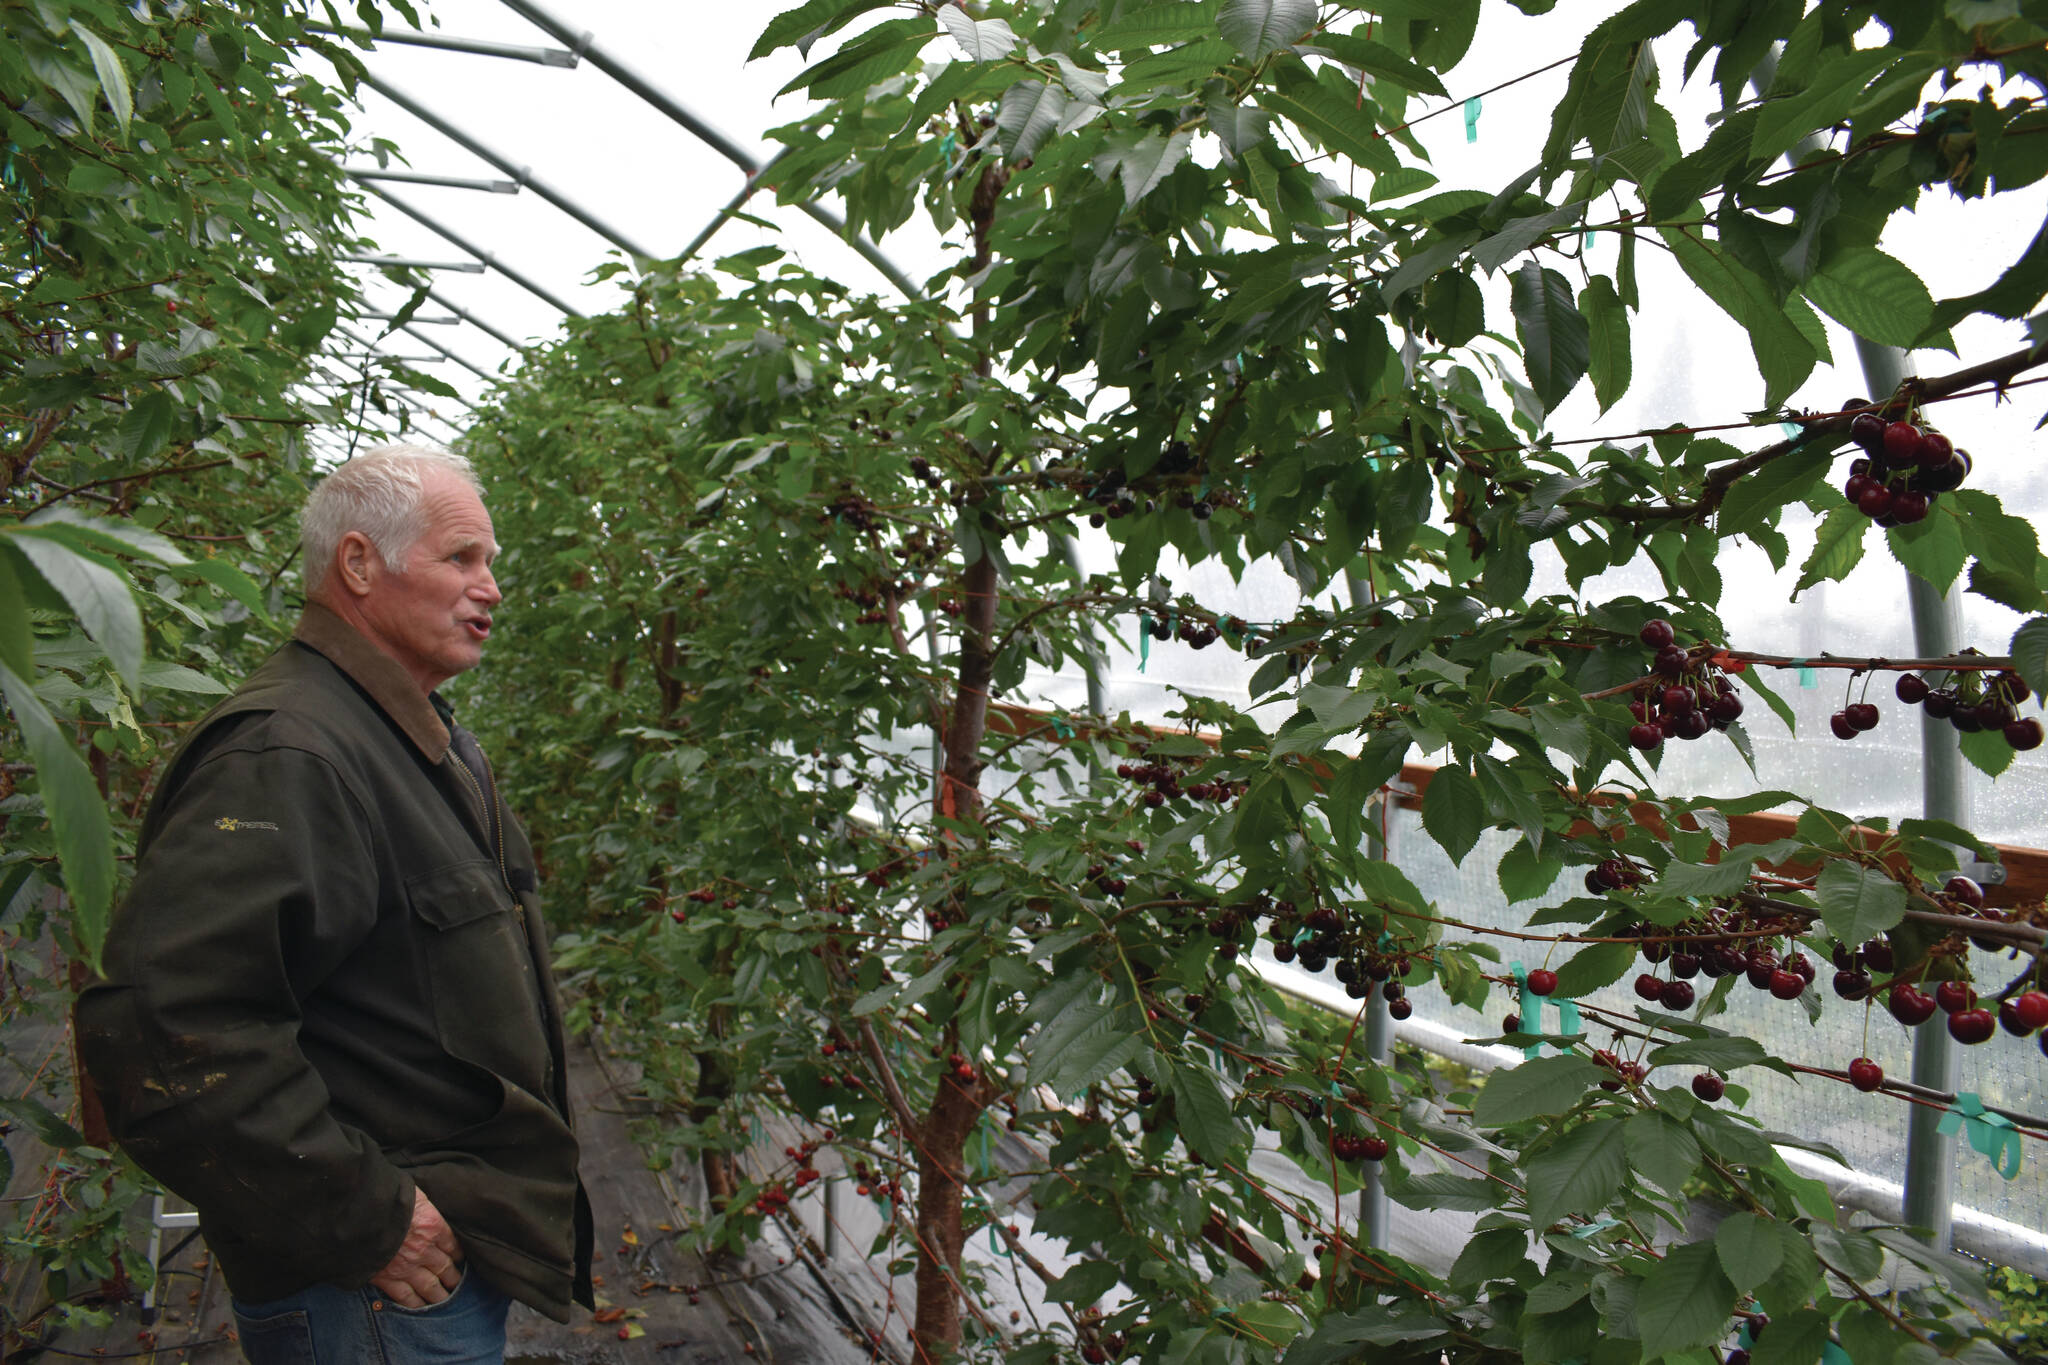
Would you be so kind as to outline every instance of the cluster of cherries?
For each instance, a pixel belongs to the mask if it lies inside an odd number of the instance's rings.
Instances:
[[[1343,915],[1334,907],[1320,906],[1297,918],[1293,903],[1283,901],[1274,906],[1275,921],[1270,931],[1274,958],[1281,963],[1299,962],[1303,969],[1317,975],[1327,968],[1345,987],[1347,998],[1363,1000],[1377,987],[1388,1004],[1388,1014],[1397,1021],[1411,1017],[1414,1007],[1399,979],[1411,969],[1406,954],[1382,952],[1366,946],[1347,933]]]
[[[1176,625],[1163,619],[1147,618],[1143,626],[1153,639],[1161,641],[1176,639],[1198,650],[1203,649],[1221,638],[1221,630],[1214,624],[1183,620]]]
[[[1968,452],[1957,450],[1947,436],[1905,420],[1889,421],[1872,411],[1858,414],[1851,426],[1851,437],[1866,455],[1852,461],[1844,492],[1848,501],[1882,526],[1914,524],[1926,518],[1937,494],[1959,488],[1972,469]]]
[[[1645,753],[1658,749],[1666,738],[1696,740],[1715,730],[1724,730],[1743,714],[1743,701],[1726,673],[1676,643],[1674,629],[1670,621],[1655,617],[1642,626],[1638,635],[1643,644],[1657,651],[1651,667],[1654,676],[1638,683],[1628,709],[1636,722],[1627,733],[1631,746]]]
[[[865,1160],[856,1161],[853,1172],[856,1181],[855,1192],[862,1197],[884,1197],[894,1201],[902,1200],[902,1188],[900,1182],[886,1177],[880,1177],[869,1166]]]
[[[2000,732],[2009,746],[2022,752],[2040,747],[2045,734],[2039,718],[2018,716],[2017,707],[2032,696],[2032,689],[2016,671],[2004,670],[1987,677],[1978,672],[1963,672],[1938,688],[1916,673],[1902,673],[1894,689],[1902,702],[1920,705],[1929,716],[1947,720],[1959,733]]]
[[[1117,777],[1147,788],[1142,797],[1143,804],[1151,808],[1162,807],[1168,800],[1186,797],[1196,800],[1222,803],[1243,792],[1243,785],[1220,781],[1212,783],[1195,783],[1184,787],[1181,782],[1182,771],[1167,762],[1155,761],[1141,764],[1120,763],[1115,770]]]
[[[1389,1155],[1391,1148],[1387,1140],[1376,1135],[1358,1135],[1339,1133],[1332,1136],[1332,1145],[1335,1156],[1340,1160],[1379,1162]]]

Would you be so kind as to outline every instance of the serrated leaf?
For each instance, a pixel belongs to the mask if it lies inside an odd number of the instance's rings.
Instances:
[[[1544,1229],[1572,1214],[1589,1214],[1605,1207],[1620,1191],[1628,1170],[1624,1125],[1619,1119],[1601,1118],[1582,1124],[1523,1167],[1531,1224]]]
[[[1552,997],[1577,999],[1618,981],[1637,964],[1638,948],[1634,943],[1592,944],[1583,948],[1557,968],[1558,985]]]
[[[1316,21],[1318,9],[1317,0],[1227,0],[1217,18],[1218,29],[1247,60],[1258,62],[1275,52],[1290,46],[1305,36]]]
[[[1959,747],[1965,758],[1986,775],[1995,778],[2003,774],[2013,763],[2016,753],[2006,741],[2001,730],[1986,730],[1961,735]]]
[[[1840,581],[1863,557],[1865,533],[1873,523],[1855,507],[1845,503],[1831,511],[1820,527],[1814,549],[1803,565],[1793,596],[1823,581]]]
[[[1141,1031],[1127,1009],[1085,1001],[1077,1002],[1035,1035],[1029,1048],[1031,1084],[1044,1084],[1062,1096],[1080,1093],[1134,1059],[1145,1047]]]
[[[141,681],[146,688],[225,696],[233,690],[225,684],[191,668],[161,660],[149,660],[144,663],[141,672]]]
[[[1692,1065],[1730,1072],[1751,1065],[1782,1065],[1754,1039],[1736,1036],[1709,1037],[1682,1040],[1658,1047],[1649,1054],[1648,1060],[1653,1067]]]
[[[1934,298],[1920,278],[1899,261],[1874,247],[1852,247],[1833,254],[1804,285],[1805,296],[1815,307],[1856,334],[1889,346],[1910,348],[1930,324],[1934,308]]]
[[[1770,523],[1773,514],[1792,502],[1801,501],[1830,472],[1835,454],[1822,442],[1814,442],[1770,462],[1735,481],[1722,500],[1718,514],[1717,526],[1722,535],[1748,534]]]
[[[1815,896],[1825,925],[1837,939],[1853,944],[1862,943],[1902,922],[1907,905],[1906,889],[1880,870],[1863,867],[1845,859],[1831,860],[1817,878]]]
[[[1593,277],[1580,297],[1579,304],[1585,314],[1589,330],[1589,371],[1600,412],[1604,414],[1628,390],[1632,377],[1632,359],[1628,314],[1611,281],[1605,275]]]
[[[88,1145],[83,1135],[56,1113],[38,1101],[28,1098],[0,1097],[0,1114],[12,1119],[48,1146],[60,1150],[81,1148]]]
[[[1425,829],[1449,854],[1454,864],[1459,864],[1476,843],[1487,818],[1486,800],[1476,781],[1461,768],[1447,765],[1436,769],[1424,794],[1422,818]]]
[[[1018,46],[1018,38],[1007,22],[1001,19],[975,19],[962,8],[949,4],[942,4],[937,12],[940,21],[970,61],[980,62],[999,61],[1009,55]]]
[[[1730,1214],[1715,1231],[1715,1250],[1723,1272],[1739,1292],[1747,1293],[1769,1280],[1785,1261],[1784,1233],[1789,1231],[1775,1221],[1753,1213]]]
[[[71,27],[87,47],[100,85],[124,138],[128,135],[133,116],[133,99],[128,76],[117,52],[103,39],[79,21],[73,19]]]
[[[79,550],[64,542],[54,529],[23,526],[16,529],[10,541],[41,577],[65,599],[89,635],[105,650],[120,676],[132,688],[138,684],[143,651],[143,620],[131,588],[113,561]]]
[[[808,37],[825,36],[864,13],[889,6],[893,0],[808,0],[804,4],[778,14],[767,24],[747,57],[750,63],[781,47],[795,43]]]
[[[1698,1169],[1703,1156],[1697,1138],[1683,1125],[1661,1114],[1644,1113],[1627,1120],[1625,1135],[1630,1166],[1646,1175],[1660,1187],[1673,1194],[1680,1194]]]
[[[1473,1122],[1483,1128],[1498,1128],[1530,1118],[1562,1114],[1576,1104],[1582,1095],[1609,1074],[1588,1059],[1573,1054],[1534,1058],[1513,1067],[1498,1070],[1488,1077],[1473,1105]]]
[[[1939,500],[1930,515],[1916,524],[1889,528],[1885,534],[1892,553],[1909,571],[1944,592],[1956,581],[1969,557],[1952,503]]]
[[[202,559],[191,562],[186,568],[191,573],[225,592],[259,618],[267,616],[268,612],[261,589],[245,572],[223,559]]]
[[[1818,355],[1789,316],[1783,304],[1762,280],[1726,253],[1703,244],[1688,228],[1663,228],[1658,230],[1689,279],[1747,332],[1758,367],[1766,382],[1765,406],[1775,406],[1794,392],[1812,371]]]
[[[73,913],[73,929],[90,965],[97,970],[115,879],[111,821],[93,776],[84,759],[67,743],[56,722],[27,681],[0,664],[0,694],[12,710],[35,773],[55,840]]]
[[[1068,109],[1069,97],[1064,87],[1046,81],[1024,80],[1012,85],[1001,97],[996,120],[1006,157],[1013,162],[1032,158],[1058,128]]]
[[[1190,1151],[1211,1163],[1223,1160],[1238,1148],[1240,1132],[1232,1118],[1230,1104],[1210,1071],[1202,1067],[1175,1066],[1171,1078],[1171,1088],[1175,1101],[1175,1115],[1180,1137]]]
[[[1134,206],[1162,182],[1186,157],[1193,138],[1192,130],[1181,130],[1163,138],[1157,131],[1116,133],[1105,139],[1104,150],[1095,158],[1095,173],[1106,181],[1114,176],[1122,181],[1126,208]]]
[[[1549,409],[1554,409],[1585,374],[1590,360],[1590,328],[1575,303],[1569,282],[1561,275],[1532,260],[1516,271],[1513,284],[1513,306],[1526,372],[1539,400]]]
[[[1258,97],[1260,105],[1287,119],[1327,148],[1376,173],[1389,173],[1402,169],[1390,143],[1378,135],[1369,110],[1360,109],[1338,99],[1321,84],[1307,84],[1286,94],[1275,90],[1261,91]]]
[[[1660,893],[1688,897],[1718,897],[1731,895],[1746,888],[1752,865],[1750,859],[1725,855],[1722,861],[1712,864],[1696,864],[1675,859],[1657,879],[1656,888]]]
[[[1564,866],[1561,859],[1539,855],[1533,851],[1526,836],[1514,844],[1503,857],[1497,871],[1497,880],[1510,904],[1541,897],[1554,885]]]
[[[1637,1297],[1636,1324],[1645,1360],[1715,1343],[1726,1328],[1735,1292],[1720,1266],[1716,1249],[1712,1244],[1694,1243],[1668,1247],[1663,1260],[1649,1269]]]
[[[33,677],[34,641],[28,612],[26,586],[20,575],[34,572],[12,552],[6,540],[0,540],[0,665],[25,678]]]
[[[2048,696],[2048,617],[2037,617],[2022,624],[2014,633],[2008,650],[2015,669],[2033,690],[2035,697]]]

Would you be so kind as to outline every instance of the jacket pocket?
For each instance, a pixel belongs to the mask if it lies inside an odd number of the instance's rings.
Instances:
[[[443,1047],[454,1057],[481,1067],[524,1088],[544,1093],[549,1052],[533,962],[517,907],[492,864],[479,860],[444,867],[407,879],[407,897],[413,914],[422,927],[421,937],[432,994],[436,1032]]]

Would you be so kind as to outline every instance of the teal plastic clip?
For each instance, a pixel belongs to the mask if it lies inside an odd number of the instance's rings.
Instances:
[[[1554,1005],[1559,1015],[1559,1034],[1577,1037],[1584,1033],[1580,1012],[1575,1000],[1553,1001],[1530,990],[1527,970],[1518,960],[1508,965],[1519,987],[1519,1009],[1518,1032],[1531,1035],[1543,1035],[1542,1014],[1545,1003]],[[1523,1048],[1525,1059],[1533,1059],[1540,1053],[1541,1043],[1532,1043]],[[1552,1044],[1563,1051],[1566,1044]]]
[[[1051,717],[1050,723],[1056,735],[1064,739],[1073,739],[1076,734],[1075,728],[1059,717]]]
[[[1149,659],[1151,641],[1150,618],[1142,613],[1138,616],[1139,626],[1139,651],[1140,655],[1139,672],[1145,672]]]
[[[1954,1135],[1959,1129],[1964,1131],[1973,1147],[1988,1158],[1999,1175],[2009,1181],[2016,1177],[2023,1163],[2020,1137],[2010,1121],[1999,1114],[1987,1110],[1975,1092],[1959,1092],[1954,1103],[1940,1121],[1937,1131],[1944,1135]]]
[[[1477,95],[1468,99],[1464,105],[1464,118],[1468,144],[1477,142],[1478,138],[1477,128],[1481,110],[1481,99]]]
[[[1799,671],[1798,675],[1799,687],[1807,689],[1817,688],[1819,684],[1817,672],[1804,658],[1791,660]]]

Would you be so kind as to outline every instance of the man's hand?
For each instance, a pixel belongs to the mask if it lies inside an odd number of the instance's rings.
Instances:
[[[423,1191],[416,1188],[410,1227],[396,1255],[369,1282],[401,1307],[416,1308],[444,1301],[461,1279],[461,1248],[458,1239]]]

